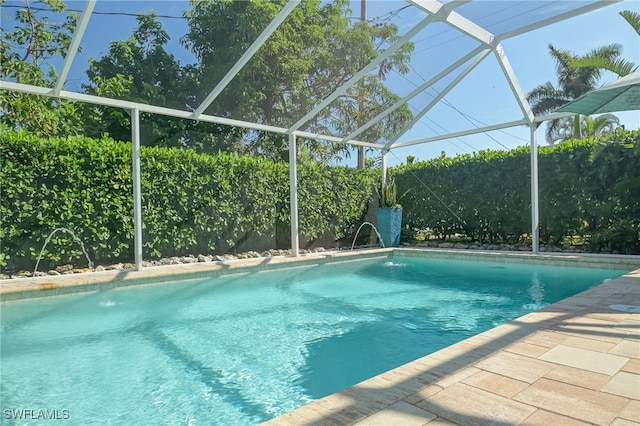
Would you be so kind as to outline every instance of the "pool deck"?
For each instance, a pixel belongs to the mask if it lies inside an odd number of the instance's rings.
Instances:
[[[385,425],[500,425],[640,425],[640,314],[612,310],[611,305],[640,305],[640,256],[624,256],[545,254],[534,255],[525,253],[395,249],[402,255],[447,258],[545,264],[635,270],[591,289],[367,380],[343,391],[323,398],[269,421],[264,425]],[[135,285],[153,284],[169,274],[175,277],[192,278],[217,273],[242,272],[248,267],[273,268],[292,266],[299,261],[320,262],[363,257],[363,252],[326,254],[299,258],[272,258],[150,268],[139,271],[108,271],[97,273],[0,281],[0,300],[11,301]],[[365,256],[387,255],[390,249],[369,250]]]
[[[289,425],[379,425],[383,426],[444,425],[613,425],[617,426],[640,425],[640,313],[630,313],[613,310],[610,305],[640,305],[640,269],[572,297],[367,380],[343,391],[323,398],[265,423],[270,426]]]

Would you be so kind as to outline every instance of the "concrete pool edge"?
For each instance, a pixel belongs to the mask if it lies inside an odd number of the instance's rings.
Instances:
[[[470,260],[506,263],[541,264],[557,266],[571,266],[591,268],[616,269],[627,271],[640,267],[640,256],[618,255],[547,253],[534,254],[527,252],[495,251],[483,251],[427,248],[400,247],[314,253],[298,256],[280,256],[257,258],[146,267],[139,271],[129,269],[64,275],[9,279],[0,281],[0,302],[6,302],[105,290],[130,286],[159,284],[168,278],[177,279],[195,279],[232,273],[249,272],[332,262],[340,262],[387,256],[428,257],[442,259]]]
[[[325,252],[302,255],[298,257],[288,256],[281,256],[192,263],[146,267],[139,271],[129,269],[82,273],[63,275],[8,279],[0,281],[0,302],[5,302],[66,295],[134,286],[162,284],[169,279],[183,280],[213,277],[235,273],[252,272],[333,262],[339,262],[389,256],[393,249],[380,249],[361,251]]]

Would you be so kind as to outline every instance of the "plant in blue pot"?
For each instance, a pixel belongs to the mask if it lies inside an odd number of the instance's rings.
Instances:
[[[377,225],[382,241],[383,247],[398,247],[400,244],[400,237],[402,225],[402,209],[401,205],[397,203],[397,188],[394,178],[388,178],[378,190],[377,188],[380,206],[376,212]]]

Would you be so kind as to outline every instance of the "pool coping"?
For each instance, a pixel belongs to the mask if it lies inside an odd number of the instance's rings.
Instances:
[[[472,250],[402,247],[400,248],[382,248],[347,251],[330,251],[306,254],[297,257],[289,256],[279,256],[245,259],[238,259],[146,267],[141,270],[127,269],[80,273],[64,275],[7,279],[0,281],[0,303],[44,297],[62,296],[71,294],[106,290],[116,288],[140,285],[156,285],[169,277],[181,280],[203,278],[232,273],[251,272],[303,265],[311,265],[332,262],[340,262],[392,255],[440,258],[445,259],[488,261],[506,263],[543,264],[557,266],[574,266],[579,267],[630,270],[640,268],[640,256],[560,253],[539,253],[504,251],[476,251]]]

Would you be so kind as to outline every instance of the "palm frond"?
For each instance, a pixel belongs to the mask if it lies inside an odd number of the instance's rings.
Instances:
[[[609,45],[603,46],[592,50],[586,54],[577,57],[573,60],[571,65],[576,68],[595,70],[598,72],[588,71],[585,73],[585,77],[593,77],[596,81],[599,79],[601,70],[611,71],[619,76],[625,76],[635,71],[638,67],[636,64],[621,57],[622,46],[618,43],[614,43]]]
[[[632,27],[640,36],[640,13],[628,10],[623,10],[625,11],[620,11],[619,13]]]

